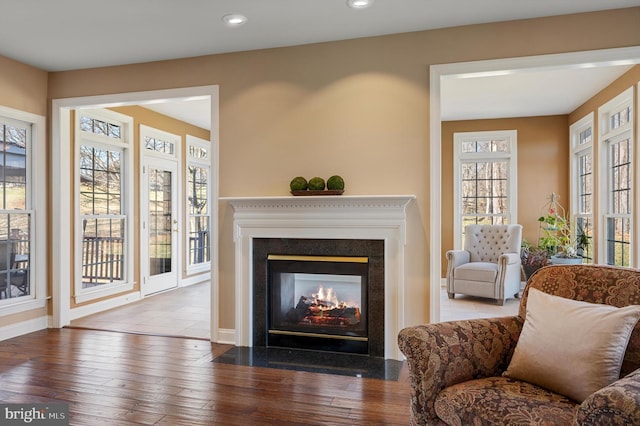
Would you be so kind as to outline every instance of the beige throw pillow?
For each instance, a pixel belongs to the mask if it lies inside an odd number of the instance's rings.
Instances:
[[[526,318],[510,364],[504,376],[525,381],[566,396],[580,403],[590,394],[618,380],[622,362],[630,336],[640,316],[640,306],[635,305],[619,308],[607,305],[582,302],[551,295],[532,288],[529,292],[526,310]]]

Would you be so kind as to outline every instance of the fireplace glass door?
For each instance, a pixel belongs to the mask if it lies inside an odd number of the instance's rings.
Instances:
[[[268,300],[267,312],[268,330],[267,345],[312,349],[366,353],[368,337],[367,316],[367,286],[368,266],[366,257],[284,256],[270,255],[268,259]]]

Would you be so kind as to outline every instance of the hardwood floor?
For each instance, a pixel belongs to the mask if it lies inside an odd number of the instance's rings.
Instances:
[[[44,330],[0,342],[0,401],[7,403],[69,403],[70,425],[301,425],[306,424],[407,425],[409,421],[409,385],[405,364],[398,381],[367,379],[305,372],[212,363],[212,359],[230,347],[201,340],[69,328]]]
[[[201,285],[151,297],[139,302],[72,322],[76,326],[117,331],[78,329],[49,329],[0,342],[0,401],[4,403],[69,403],[70,425],[322,425],[330,424],[371,425],[407,425],[409,421],[409,384],[406,363],[402,368],[399,381],[372,379],[217,363],[210,362],[232,346],[208,343],[208,305],[204,306],[206,287]],[[441,302],[441,320],[507,315],[517,312],[518,300],[511,300],[501,308],[488,301],[461,296],[450,301],[443,290]],[[166,337],[177,335],[195,338]]]

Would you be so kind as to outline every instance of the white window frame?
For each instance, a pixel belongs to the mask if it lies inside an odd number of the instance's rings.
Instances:
[[[46,274],[47,268],[47,227],[46,223],[47,213],[47,197],[44,195],[49,193],[46,172],[47,168],[46,161],[47,146],[46,141],[46,117],[6,107],[0,105],[0,116],[9,120],[17,120],[31,125],[31,135],[30,146],[27,150],[27,186],[28,190],[26,211],[31,212],[30,241],[30,294],[27,296],[3,300],[0,306],[0,317],[46,307],[48,298]]]
[[[630,138],[631,153],[630,153],[631,165],[630,169],[632,185],[637,185],[637,173],[633,173],[638,161],[635,158],[637,150],[637,138],[634,133],[634,117],[636,113],[633,106],[634,94],[634,87],[632,86],[598,108],[598,121],[599,125],[598,138],[599,154],[598,169],[599,173],[598,186],[600,192],[599,201],[600,212],[597,219],[599,225],[597,251],[599,263],[608,264],[607,251],[607,219],[612,216],[609,200],[609,194],[611,186],[609,171],[610,166],[609,153],[609,141],[615,142],[623,139]],[[636,192],[639,187],[631,188],[631,199],[630,203],[632,210],[630,214],[630,241],[634,242],[637,226],[637,220],[638,209]],[[610,129],[610,118],[612,114],[630,106],[631,110],[629,122],[615,129]],[[634,249],[634,245],[632,242],[629,246],[630,254],[630,267],[638,267],[638,250]]]
[[[597,184],[595,179],[596,165],[596,160],[594,156],[594,145],[596,137],[594,123],[594,113],[591,112],[570,126],[570,150],[571,154],[570,169],[571,184],[570,188],[571,194],[571,213],[572,223],[577,223],[578,217],[586,217],[590,219],[590,223],[595,227],[596,202],[595,197],[597,190]],[[580,162],[581,156],[591,154],[592,168],[592,180],[591,184],[592,192],[591,206],[592,210],[589,214],[577,210],[580,205],[580,186],[578,174],[580,170]],[[580,145],[580,134],[590,128],[592,132],[591,141]],[[593,228],[592,233],[591,249],[590,253],[592,258],[591,261],[595,262],[594,256],[596,252],[595,247],[597,242],[595,232],[597,231]],[[577,235],[572,235],[573,239]]]
[[[211,246],[214,236],[211,224],[212,207],[211,190],[212,179],[211,170],[211,161],[213,153],[211,144],[209,141],[190,135],[186,135],[187,149],[186,148],[187,162],[187,170],[192,165],[207,169],[208,182],[207,183],[207,199],[209,204],[208,215],[208,227],[210,235],[209,261],[193,265],[189,263],[190,250],[189,239],[189,225],[191,216],[187,206],[187,219],[185,222],[186,233],[185,231],[185,238],[187,273],[189,275],[210,271],[211,269],[212,247]],[[190,146],[206,149],[208,155],[206,159],[198,158],[190,156]],[[188,196],[189,192],[188,187],[184,195]],[[188,185],[188,178],[185,183]]]
[[[454,188],[454,249],[461,249],[463,244],[462,214],[461,197],[462,189],[461,168],[462,162],[480,161],[503,160],[508,162],[508,174],[507,191],[509,199],[506,220],[507,223],[517,223],[517,130],[496,130],[494,131],[472,132],[464,132],[454,133],[454,153],[453,158]],[[508,141],[508,152],[470,153],[463,153],[461,148],[463,142],[482,140],[491,140],[494,139],[504,139]]]
[[[78,109],[75,115],[75,132],[74,165],[75,175],[74,206],[76,218],[80,218],[80,201],[79,197],[80,177],[78,170],[80,162],[80,147],[84,141],[88,141],[92,146],[100,146],[122,151],[121,202],[121,215],[125,216],[124,277],[123,281],[106,284],[91,288],[82,288],[82,221],[76,220],[74,298],[77,304],[133,290],[134,286],[133,264],[134,250],[134,241],[133,183],[133,118],[126,115],[105,109],[90,110],[86,109]],[[106,136],[93,134],[80,130],[80,119],[81,115],[109,122],[115,122],[121,125],[121,139],[117,139]]]

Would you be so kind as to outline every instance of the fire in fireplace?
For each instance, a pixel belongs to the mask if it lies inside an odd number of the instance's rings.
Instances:
[[[361,318],[360,308],[358,304],[354,302],[347,302],[343,300],[339,300],[337,295],[332,288],[325,290],[321,284],[316,294],[314,293],[310,296],[301,295],[295,308],[291,308],[286,315],[286,319],[290,324],[309,325],[326,325],[344,328],[360,324]]]
[[[368,353],[367,293],[368,259],[363,257],[300,256],[279,255],[268,255],[268,298],[267,305],[268,321],[267,346],[303,348],[358,353]]]

